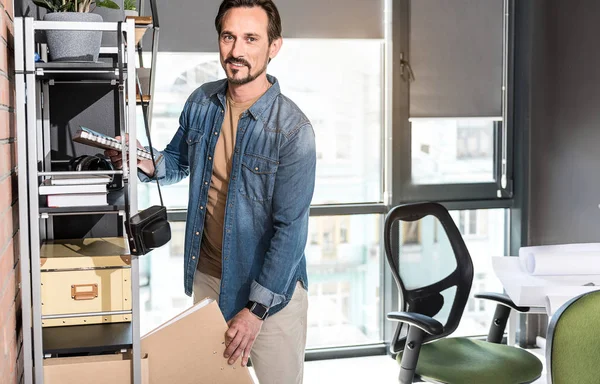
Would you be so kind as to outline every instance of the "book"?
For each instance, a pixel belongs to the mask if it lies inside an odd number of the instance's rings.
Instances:
[[[253,384],[254,382],[247,367],[242,367],[240,357],[234,365],[229,365],[227,359],[222,356],[225,350],[224,339],[228,327],[216,301],[206,298],[182,313],[144,335],[141,340],[142,355],[148,355],[150,384],[176,383],[181,384],[213,383],[228,384]]]
[[[81,126],[72,139],[73,141],[95,147],[105,149],[110,149],[120,151],[122,151],[122,142],[114,138],[82,126]],[[152,158],[150,152],[144,148],[137,148],[137,157],[144,159],[151,160]]]
[[[107,193],[87,193],[83,194],[65,194],[47,195],[47,206],[52,208],[59,207],[72,207],[95,206],[99,206],[108,205],[107,197]]]
[[[87,184],[85,185],[94,184],[106,184],[111,181],[111,177],[107,175],[101,175],[57,175],[51,176],[49,183],[51,185],[74,185]]]
[[[97,193],[107,193],[107,184],[84,184],[62,185],[53,185],[50,179],[45,179],[39,187],[39,195],[62,194],[74,194]]]

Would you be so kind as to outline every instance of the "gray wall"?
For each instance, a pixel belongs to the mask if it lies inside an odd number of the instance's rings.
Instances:
[[[576,242],[600,242],[600,148],[600,44],[598,40],[600,25],[597,21],[597,16],[600,12],[600,2],[593,0],[582,0],[574,2],[561,0],[529,0],[534,6],[531,36],[532,42],[529,103],[530,108],[529,204],[528,238],[523,240],[526,245],[537,245]]]

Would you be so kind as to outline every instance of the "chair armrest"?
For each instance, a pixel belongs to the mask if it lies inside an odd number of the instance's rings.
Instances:
[[[528,312],[530,309],[530,307],[519,307],[510,299],[508,295],[504,294],[495,293],[489,292],[485,292],[474,294],[474,298],[483,299],[494,301],[505,306],[513,309],[519,312]]]
[[[391,312],[387,314],[387,319],[404,323],[414,326],[422,330],[431,335],[440,335],[443,331],[443,326],[440,322],[428,316],[416,313],[408,312]]]

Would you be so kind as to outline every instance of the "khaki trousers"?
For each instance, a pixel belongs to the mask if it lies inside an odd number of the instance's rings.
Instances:
[[[258,336],[255,341],[250,354],[250,359],[260,384],[301,384],[303,380],[304,354],[306,344],[308,299],[306,291],[300,282],[298,282],[292,298],[285,308],[265,320]],[[193,290],[194,304],[207,297],[218,301],[220,290],[220,280],[197,270],[194,277]],[[241,357],[234,363],[241,364]]]

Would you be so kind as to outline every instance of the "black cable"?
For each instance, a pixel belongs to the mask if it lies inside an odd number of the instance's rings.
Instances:
[[[148,138],[149,148],[151,154],[155,175],[157,171],[156,163],[154,156],[148,120],[148,107],[147,103],[143,100],[143,93],[140,81],[136,70],[136,78],[137,88],[139,92],[141,102],[145,128],[147,137]],[[156,178],[156,181],[158,189],[161,206],[164,206],[162,195],[158,178]]]

